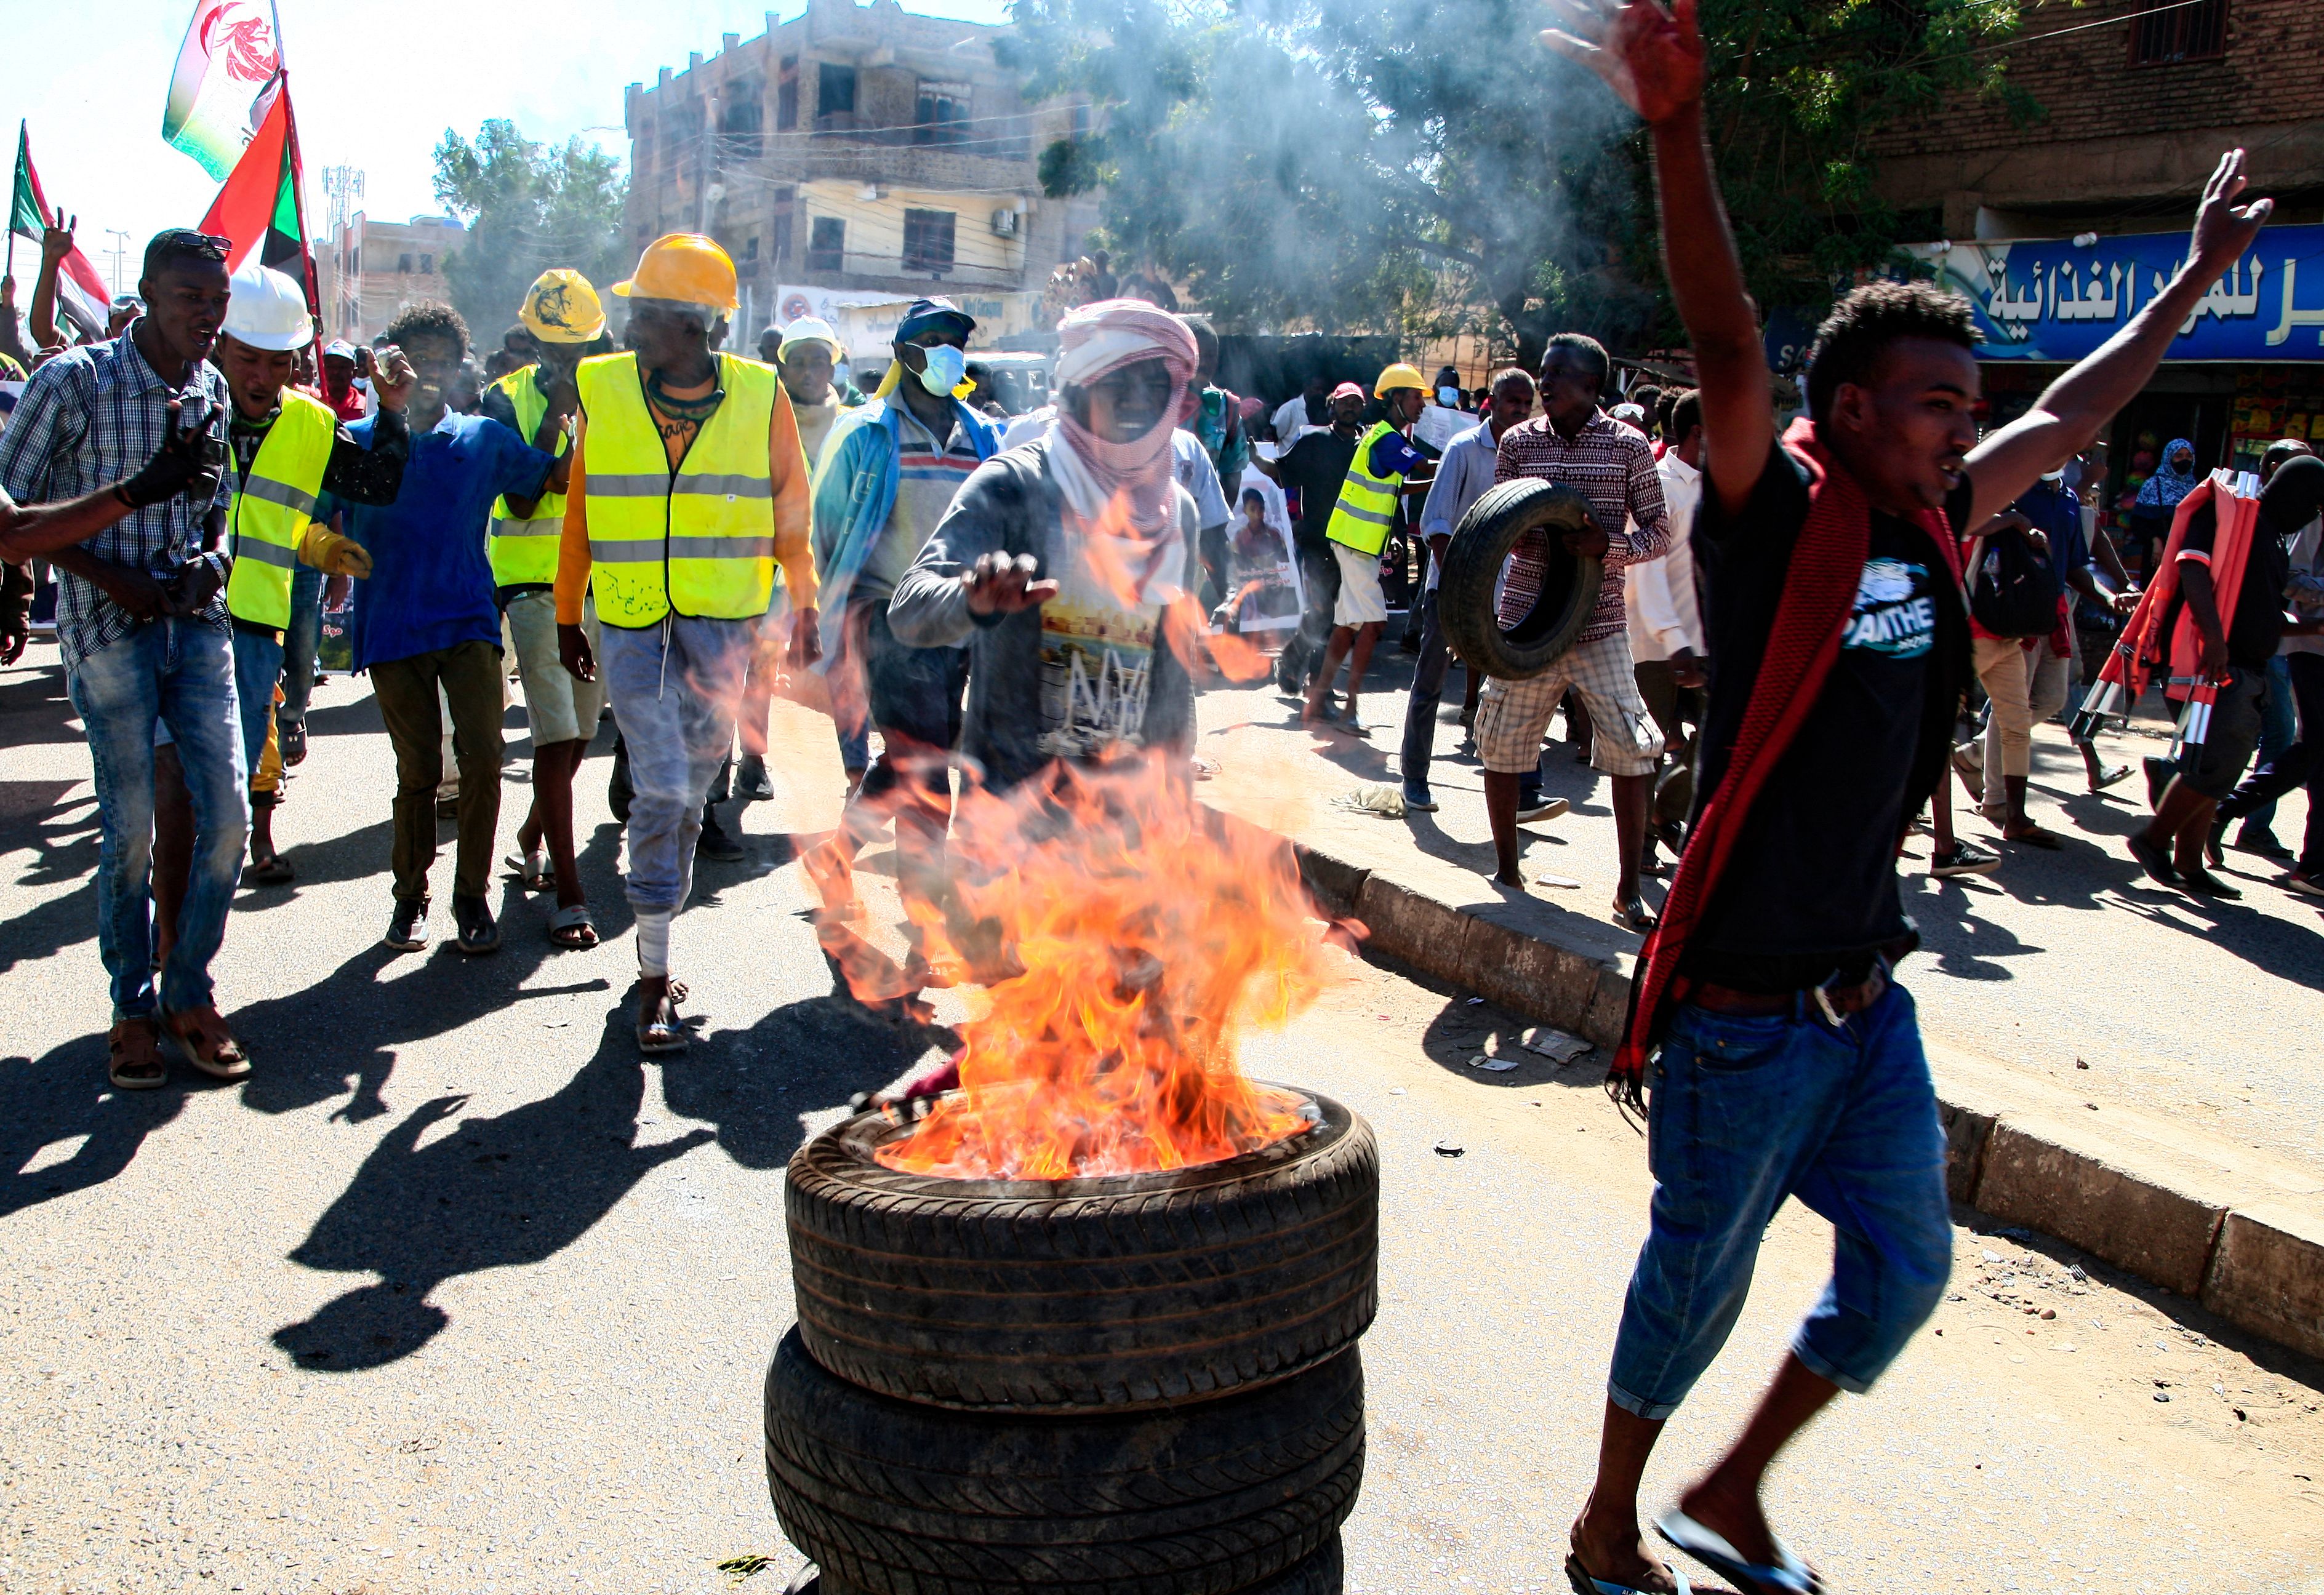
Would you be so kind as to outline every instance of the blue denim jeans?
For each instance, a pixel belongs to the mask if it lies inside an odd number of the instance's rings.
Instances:
[[[680,908],[688,894],[706,796],[730,751],[738,705],[757,634],[757,621],[674,617],[668,622],[639,630],[604,624],[596,659],[626,751],[632,793],[629,807],[627,898],[634,910],[671,912]]]
[[[1674,1412],[1724,1344],[1747,1296],[1764,1230],[1789,1196],[1835,1224],[1835,1272],[1791,1347],[1804,1366],[1844,1389],[1861,1394],[1893,1360],[1940,1302],[1950,1270],[1952,1239],[1944,1179],[1945,1142],[1911,996],[1894,986],[1869,1009],[1832,1028],[1803,996],[1791,1015],[1736,1018],[1682,1005],[1651,1078],[1649,1159],[1656,1181],[1649,1235],[1633,1272],[1613,1357],[1609,1397],[1627,1411],[1658,1421]]]
[[[109,976],[115,1020],[151,1016],[157,1005],[178,1012],[208,1005],[213,998],[208,965],[219,949],[249,826],[247,782],[232,647],[225,631],[195,620],[166,620],[137,625],[69,673],[67,688],[90,746],[102,832],[98,869],[99,954]],[[177,936],[157,993],[151,972],[153,941],[151,887],[156,720],[170,729],[191,798],[196,829],[188,894],[180,911]]]
[[[282,680],[284,701],[279,707],[279,717],[284,726],[304,722],[313,687],[313,674],[321,632],[321,597],[325,573],[301,564],[293,570],[290,619],[283,636]]]
[[[260,764],[271,715],[274,708],[273,693],[284,662],[284,644],[272,637],[235,627],[231,635],[244,770],[254,777]]]

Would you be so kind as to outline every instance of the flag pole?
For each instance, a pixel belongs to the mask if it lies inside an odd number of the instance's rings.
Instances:
[[[23,181],[23,164],[28,138],[28,120],[20,119],[20,140],[12,184],[11,212],[7,233],[5,274],[13,280],[14,269],[13,263],[15,237],[13,206],[15,187]]]

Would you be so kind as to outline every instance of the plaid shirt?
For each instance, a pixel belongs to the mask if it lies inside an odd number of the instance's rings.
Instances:
[[[140,471],[167,438],[170,401],[177,395],[134,347],[135,323],[115,340],[70,349],[35,372],[0,437],[0,487],[20,503],[60,502],[106,488]],[[179,496],[133,513],[78,547],[107,565],[142,569],[164,583],[205,549],[211,502]],[[58,633],[64,663],[69,671],[128,632],[135,622],[91,583],[59,568]],[[229,392],[217,367],[198,362],[185,392],[211,403],[214,457],[224,463]],[[222,590],[198,617],[224,631],[229,623]],[[230,474],[222,471],[215,504],[231,502]]]
[[[1501,437],[1495,468],[1495,484],[1525,478],[1548,479],[1576,489],[1587,499],[1608,534],[1609,543],[1595,612],[1577,641],[1586,643],[1627,632],[1624,571],[1627,564],[1661,557],[1670,542],[1667,515],[1652,447],[1641,433],[1600,411],[1594,413],[1569,444],[1544,416],[1516,425]],[[1545,534],[1534,531],[1520,539],[1512,552],[1499,607],[1499,622],[1506,629],[1520,623],[1538,599],[1546,568],[1547,544]]]

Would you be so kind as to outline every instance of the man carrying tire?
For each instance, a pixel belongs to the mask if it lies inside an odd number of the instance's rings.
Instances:
[[[1652,929],[1656,918],[1640,894],[1639,871],[1648,808],[1663,743],[1637,687],[1628,640],[1624,572],[1628,563],[1661,558],[1668,542],[1667,517],[1653,449],[1642,433],[1605,415],[1598,404],[1610,365],[1604,347],[1583,335],[1565,332],[1550,339],[1539,374],[1543,417],[1511,427],[1499,443],[1496,483],[1535,477],[1559,483],[1583,494],[1597,525],[1562,534],[1567,553],[1603,562],[1597,605],[1573,647],[1538,675],[1521,681],[1488,677],[1475,728],[1501,883],[1522,890],[1517,834],[1519,786],[1537,770],[1542,737],[1569,687],[1580,694],[1593,725],[1592,764],[1611,778],[1619,870],[1612,907],[1615,922],[1640,935]],[[1504,630],[1522,625],[1542,596],[1549,564],[1546,532],[1534,531],[1514,548],[1498,612]]]
[[[1350,671],[1344,715],[1337,723],[1352,735],[1366,734],[1359,715],[1359,696],[1370,658],[1385,626],[1388,613],[1379,565],[1406,476],[1428,461],[1407,436],[1425,403],[1420,372],[1407,364],[1387,366],[1375,386],[1375,395],[1385,405],[1382,418],[1360,439],[1324,530],[1339,575],[1330,638],[1301,715],[1303,725],[1325,717],[1332,686],[1342,658],[1349,659]]]
[[[1646,1106],[1655,1188],[1650,1233],[1633,1274],[1613,1354],[1595,1486],[1572,1532],[1569,1579],[1594,1595],[1685,1588],[1642,1540],[1636,1505],[1641,1474],[1664,1425],[1720,1351],[1745,1301],[1762,1231],[1793,1195],[1836,1225],[1835,1273],[1738,1441],[1657,1525],[1664,1537],[1748,1595],[1795,1594],[1821,1584],[1766,1524],[1760,1486],[1775,1455],[1840,1390],[1866,1391],[1941,1301],[1951,1255],[1945,1139],[1912,1002],[1890,973],[1916,939],[1900,903],[1895,862],[1907,825],[1945,776],[1954,709],[1972,654],[1956,542],[2090,441],[2143,386],[2209,287],[2250,248],[2272,206],[2233,206],[2245,183],[2241,150],[2225,156],[2208,187],[2184,267],[2099,351],[2052,383],[2024,417],[1978,440],[1974,411],[1980,388],[1971,306],[1927,284],[1874,283],[1844,297],[1817,335],[1806,382],[1809,413],[1779,443],[1759,328],[1720,203],[1703,125],[1704,51],[1692,0],[1669,12],[1655,0],[1563,2],[1568,27],[1545,41],[1599,72],[1649,125],[1659,192],[1664,263],[1696,359],[1707,449],[1703,501],[1692,532],[1715,664],[1702,735],[1695,820],[1657,932],[1641,954],[1628,1028],[1609,1081],[1618,1100]]]
[[[1445,447],[1422,509],[1422,532],[1428,548],[1424,629],[1406,715],[1400,761],[1403,796],[1407,811],[1432,812],[1438,807],[1429,784],[1436,715],[1451,657],[1440,615],[1440,587],[1443,558],[1452,533],[1473,503],[1493,485],[1499,438],[1530,414],[1536,396],[1533,377],[1512,367],[1495,375],[1484,421],[1455,436]]]

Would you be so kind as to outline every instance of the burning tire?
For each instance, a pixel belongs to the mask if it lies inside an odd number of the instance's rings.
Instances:
[[[964,1408],[1046,1414],[1126,1411],[1205,1398],[1286,1378],[1340,1354],[1370,1325],[1376,1309],[1378,1148],[1370,1128],[1336,1102],[1314,1097],[1312,1128],[1240,1157],[1170,1172],[1056,1181],[964,1180],[898,1172],[874,1161],[873,1151],[906,1130],[866,1113],[803,1147],[789,1166],[787,1203],[800,1338],[817,1364],[849,1382],[904,1400]]]
[[[1458,523],[1446,551],[1438,595],[1440,625],[1455,658],[1490,677],[1518,681],[1540,675],[1575,643],[1595,607],[1602,574],[1602,561],[1573,556],[1563,549],[1561,533],[1593,527],[1595,519],[1583,495],[1563,484],[1531,480],[1502,484],[1480,497]],[[1537,529],[1547,533],[1548,564],[1541,594],[1532,611],[1513,628],[1501,630],[1496,612],[1495,593],[1504,561],[1523,535]]]
[[[784,1533],[841,1588],[883,1595],[1228,1595],[1257,1590],[1306,1595],[1328,1572],[1337,1532],[1358,1495],[1363,1464],[1362,1375],[1353,1349],[1297,1376],[1232,1396],[1167,1410],[1066,1417],[967,1413],[898,1400],[861,1389],[818,1367],[794,1330],[779,1346],[766,1380],[766,1462],[770,1493]]]

